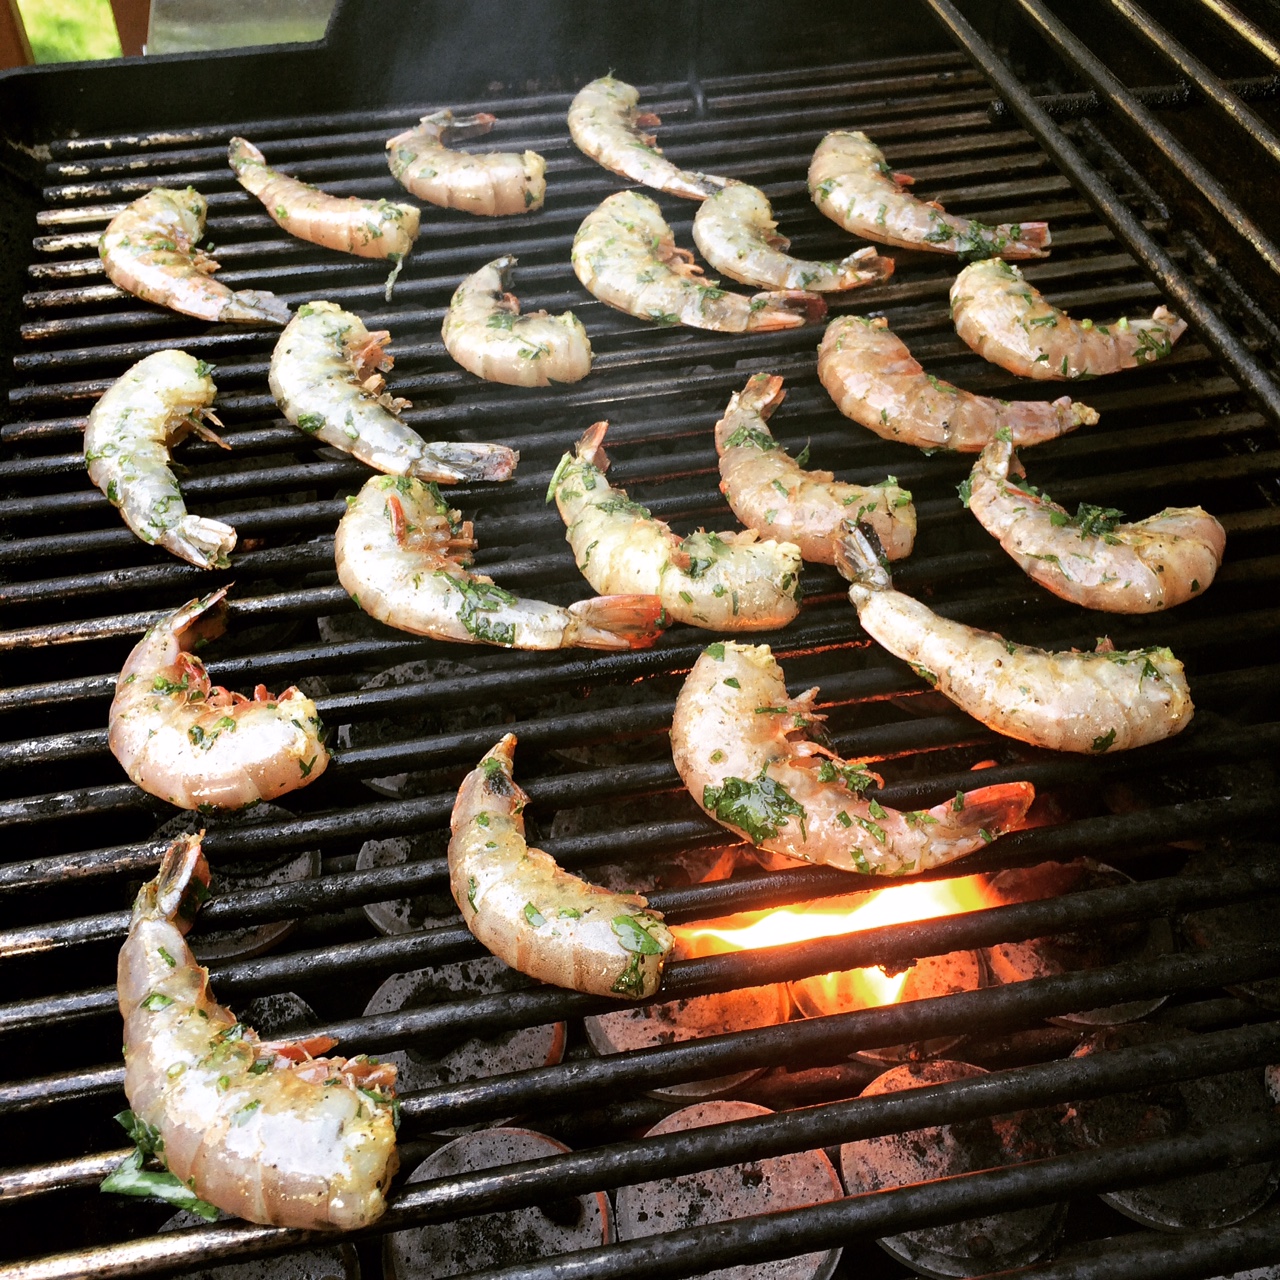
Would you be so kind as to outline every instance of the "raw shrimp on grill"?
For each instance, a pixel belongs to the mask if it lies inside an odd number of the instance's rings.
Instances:
[[[133,202],[113,218],[99,240],[99,252],[107,277],[119,288],[142,299],[202,320],[285,325],[290,317],[288,307],[271,292],[252,290],[234,291],[211,277],[220,264],[197,246],[206,226],[207,202],[200,193],[189,187],[184,190],[157,188]]]
[[[745,183],[733,183],[710,197],[698,208],[693,225],[693,239],[701,255],[717,270],[741,283],[771,289],[798,289],[824,293],[849,290],[887,280],[894,271],[893,259],[880,255],[869,245],[838,261],[808,261],[788,256],[790,241],[777,232],[771,206],[763,192]]]
[[[329,195],[302,181],[285,176],[268,166],[259,148],[237,136],[229,144],[229,163],[241,185],[260,200],[272,218],[290,234],[320,246],[366,258],[383,259],[395,266],[386,285],[387,299],[406,257],[418,235],[420,211],[410,204]]]
[[[760,331],[797,327],[825,318],[826,304],[819,295],[795,290],[760,293],[750,298],[718,288],[714,281],[703,280],[688,251],[676,248],[673,236],[655,201],[632,190],[613,194],[587,216],[575,236],[572,251],[573,270],[586,288],[602,301],[629,314],[664,325],[686,324],[694,327],[729,332]]]
[[[849,594],[865,631],[891,653],[909,663],[921,678],[973,717],[998,733],[1048,749],[1098,754],[1141,746],[1175,735],[1189,724],[1194,710],[1182,665],[1166,647],[1121,652],[1102,640],[1095,652],[1068,651],[1052,652],[1012,643],[1001,636],[940,617],[920,602],[895,590],[867,535],[858,526],[848,526],[838,542],[837,567],[851,583]]]
[[[999,438],[983,451],[961,492],[976,517],[1029,576],[1056,595],[1090,609],[1122,613],[1149,613],[1172,607],[1201,593],[1210,585],[1222,561],[1226,534],[1219,522],[1201,508],[1169,508],[1135,523],[1121,523],[1124,512],[1081,502],[1075,516],[1033,486],[1023,484],[1024,472],[1008,438]]]
[[[475,543],[470,522],[462,522],[458,511],[450,509],[434,486],[412,478],[376,476],[367,481],[339,523],[334,545],[339,581],[365,613],[390,626],[441,640],[535,650],[575,647],[621,650],[650,646],[661,631],[662,602],[654,595],[604,596],[565,607],[519,598],[495,585],[489,577],[467,569]]]
[[[1050,230],[1045,222],[991,225],[946,213],[937,202],[924,202],[904,190],[915,180],[890,168],[881,150],[862,133],[838,131],[828,134],[816,149],[808,172],[809,193],[819,211],[849,232],[876,242],[912,249],[972,256],[1014,258],[1045,257],[1050,243]]]
[[[671,733],[675,766],[694,799],[712,817],[766,851],[846,870],[879,875],[907,875],[937,866],[981,848],[1021,823],[1035,795],[1031,784],[1021,782],[982,787],[926,811],[908,812],[886,808],[862,793],[879,778],[862,766],[844,761],[811,739],[813,725],[824,717],[813,711],[817,687],[791,699],[781,669],[768,648],[725,641],[711,644],[698,659],[677,698]]]
[[[539,980],[591,994],[643,999],[657,992],[665,960],[675,939],[640,894],[611,892],[563,871],[546,852],[526,845],[523,812],[528,798],[512,779],[515,735],[507,734],[463,781],[452,811],[448,856],[451,891],[466,925],[481,943],[509,966]]]
[[[457,363],[480,378],[509,385],[539,386],[580,381],[590,371],[593,352],[584,326],[570,311],[553,317],[544,310],[521,315],[519,301],[508,291],[516,258],[505,254],[466,278],[455,291],[444,319],[442,333],[446,348]]]
[[[660,125],[660,117],[650,112],[638,112],[639,90],[609,75],[590,82],[575,96],[568,113],[569,131],[574,142],[583,153],[609,170],[643,185],[694,200],[702,200],[727,184],[727,179],[701,173],[683,171],[663,156],[652,135],[640,131]]]
[[[159,619],[130,653],[119,676],[108,718],[109,747],[134,783],[147,792],[182,808],[239,808],[307,786],[325,772],[329,759],[315,702],[292,687],[275,697],[259,684],[252,699],[211,684],[203,663],[188,650],[224,631],[226,586]]]
[[[842,414],[884,438],[928,449],[944,448],[960,452],[979,452],[1004,429],[1020,447],[1037,444],[1098,421],[1097,411],[1063,396],[1051,403],[1039,401],[1006,401],[975,395],[926,373],[882,317],[839,316],[829,323],[818,350],[818,377]]]
[[[426,442],[398,416],[410,402],[387,394],[381,372],[391,369],[394,360],[384,349],[391,339],[387,331],[370,332],[358,317],[322,300],[303,305],[278,340],[270,362],[269,385],[278,406],[290,422],[322,442],[350,454],[378,471],[448,484],[466,480],[506,480],[513,472],[519,455],[504,445]]]
[[[889,559],[900,559],[910,554],[916,531],[916,515],[910,492],[898,486],[892,477],[877,485],[865,486],[835,481],[831,472],[806,470],[772,438],[767,420],[785,397],[782,377],[760,374],[751,376],[742,392],[735,392],[715,429],[722,491],[738,519],[762,536],[797,544],[805,561],[835,564],[834,538],[843,519],[851,515],[874,526]]]
[[[1150,318],[1126,318],[1107,324],[1074,320],[1046,301],[1023,277],[1017,267],[995,258],[970,264],[956,278],[950,292],[952,315],[957,333],[979,356],[1015,374],[1040,380],[1090,378],[1151,363],[1167,355],[1188,326],[1161,305]]]
[[[217,390],[210,376],[211,367],[180,350],[162,350],[146,357],[133,366],[103,394],[90,413],[84,437],[85,460],[91,480],[120,511],[126,525],[144,542],[157,544],[200,568],[225,567],[236,542],[236,530],[222,522],[188,513],[170,462],[170,450],[192,432],[222,443],[203,421],[206,416],[217,422],[210,411]]]
[[[385,1193],[398,1165],[395,1132],[394,1067],[362,1056],[351,1059],[321,1056],[337,1042],[325,1036],[297,1042],[265,1043],[212,998],[206,969],[198,964],[184,937],[208,889],[209,873],[201,848],[201,835],[180,835],[167,850],[156,878],[143,886],[135,902],[129,932],[118,958],[118,1003],[124,1022],[125,1091],[134,1113],[134,1132],[162,1159],[170,1174],[212,1205],[253,1222],[287,1227],[355,1229],[377,1220],[386,1208]]]
[[[700,530],[683,539],[604,478],[609,462],[602,445],[608,423],[600,421],[589,428],[572,452],[564,454],[552,478],[547,499],[555,498],[578,567],[595,590],[604,594],[619,592],[658,595],[670,619],[718,631],[766,630],[787,625],[799,612],[801,550],[790,542],[760,541],[755,531],[716,533]]]
[[[471,154],[449,149],[445,143],[483,135],[491,130],[497,119],[487,112],[458,118],[448,108],[421,118],[419,125],[390,139],[386,144],[387,158],[392,175],[412,194],[437,206],[488,216],[520,214],[541,208],[546,197],[545,159],[536,152]]]

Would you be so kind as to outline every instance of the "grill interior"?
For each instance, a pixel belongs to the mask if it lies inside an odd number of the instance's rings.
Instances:
[[[994,737],[864,637],[834,570],[806,566],[802,616],[771,643],[795,692],[818,683],[834,747],[885,774],[884,804],[926,808],[973,781],[1032,780],[1037,825],[948,870],[951,875],[1090,855],[1130,872],[1138,883],[778,949],[680,961],[668,967],[663,998],[690,996],[1100,926],[1275,898],[1280,877],[1266,831],[1277,810],[1280,455],[1273,426],[1193,331],[1164,362],[1086,388],[1102,424],[1026,453],[1031,479],[1068,505],[1084,499],[1144,516],[1164,505],[1205,505],[1228,529],[1228,557],[1210,593],[1165,617],[1090,616],[1034,588],[962,508],[954,492],[969,463],[884,442],[841,418],[815,379],[817,329],[739,336],[654,327],[604,308],[581,290],[567,262],[575,227],[619,182],[575,151],[563,122],[571,93],[555,90],[298,117],[230,120],[161,133],[54,138],[42,167],[0,463],[0,604],[4,605],[0,822],[16,840],[0,862],[3,908],[6,1170],[0,1172],[5,1256],[0,1276],[161,1274],[299,1246],[298,1235],[236,1223],[153,1236],[168,1210],[97,1195],[96,1184],[124,1153],[111,1114],[123,1106],[113,964],[134,890],[155,866],[172,812],[125,781],[106,747],[105,714],[119,665],[149,619],[221,581],[234,581],[229,634],[206,654],[211,678],[232,688],[297,684],[316,699],[336,752],[325,779],[242,821],[208,818],[210,861],[243,874],[205,910],[195,934],[270,925],[267,953],[213,963],[213,991],[238,1010],[253,997],[296,991],[347,1051],[438,1053],[470,1036],[569,1021],[564,1063],[406,1094],[402,1166],[409,1171],[455,1126],[518,1118],[575,1149],[545,1162],[403,1189],[377,1231],[604,1189],[669,1173],[1280,1061],[1280,1023],[1240,985],[1280,974],[1280,954],[1267,930],[1171,954],[1054,978],[594,1058],[579,1019],[614,1006],[576,993],[531,986],[364,1014],[387,975],[477,958],[483,950],[445,909],[447,819],[458,780],[505,729],[518,733],[517,780],[531,793],[531,837],[566,866],[626,883],[679,856],[732,854],[733,875],[703,884],[669,871],[649,898],[676,923],[849,892],[849,876],[815,868],[766,870],[697,809],[678,783],[666,738],[675,691],[710,635],[677,626],[646,653],[540,655],[438,644],[384,629],[356,610],[332,572],[332,530],[367,470],[307,440],[276,415],[265,377],[275,331],[202,325],[123,297],[101,275],[95,241],[113,210],[156,185],[194,185],[210,200],[209,234],[229,285],[339,303],[393,333],[391,389],[415,402],[405,418],[428,439],[498,440],[521,450],[514,481],[450,492],[477,532],[479,565],[507,589],[565,603],[588,594],[543,492],[559,456],[592,420],[609,417],[613,479],[679,531],[736,526],[719,493],[710,428],[752,371],[784,374],[789,397],[772,422],[780,442],[848,480],[871,484],[891,473],[915,493],[921,534],[894,580],[944,614],[1047,647],[1169,644],[1188,667],[1197,719],[1177,740],[1110,759],[1063,757]],[[863,128],[926,197],[987,221],[1049,220],[1054,254],[1025,273],[1053,302],[1099,318],[1152,308],[1166,295],[1013,117],[989,111],[993,91],[963,53],[939,51],[643,85],[643,105],[662,114],[661,145],[675,162],[761,185],[799,256],[841,257],[849,240],[810,204],[803,181],[811,149],[830,128]],[[1037,1275],[1209,1274],[1280,1255],[1280,1223],[1269,1213],[1187,1242],[1137,1230],[1091,1194],[1168,1175],[1280,1157],[1280,1127],[1252,1122],[1171,1133],[745,1222],[611,1247],[580,1261],[589,1275],[690,1275],[724,1264],[844,1244],[844,1273],[906,1275],[871,1239],[988,1210],[1071,1198],[1065,1258]],[[237,132],[262,145],[270,162],[333,193],[396,198],[382,142],[437,106],[494,111],[500,121],[486,144],[548,157],[546,210],[491,222],[431,209],[389,306],[382,298],[383,267],[289,239],[230,177],[224,145]],[[135,360],[171,345],[213,362],[230,455],[194,439],[178,451],[188,504],[239,529],[232,571],[206,574],[140,545],[85,477],[79,437],[91,401]],[[482,383],[451,364],[438,337],[445,304],[460,278],[505,251],[520,257],[514,287],[525,309],[574,310],[588,327],[597,362],[579,386],[529,392]],[[967,352],[947,318],[951,260],[893,250],[898,270],[888,285],[832,298],[832,312],[883,313],[931,373],[987,395],[1026,396],[1029,388]],[[1070,107],[1069,133],[1256,359],[1271,362],[1270,333],[1248,304],[1252,290],[1223,271],[1095,119]],[[680,1102],[645,1091],[759,1066],[769,1070],[734,1093],[781,1114],[671,1139],[636,1138]],[[953,1055],[999,1075],[881,1099],[855,1096],[882,1069],[854,1052],[963,1034]],[[1068,1059],[1085,1030],[1045,1019],[1136,998],[1171,996],[1151,1021],[1193,1037]],[[691,204],[658,196],[679,244],[691,246]],[[364,909],[406,898],[415,904],[384,937]],[[245,880],[315,849],[318,874]],[[382,866],[371,842],[402,839],[410,860]],[[365,1276],[380,1274],[377,1242],[360,1243]],[[1044,73],[1040,89],[1082,88]],[[517,1273],[551,1276],[545,1259]]]

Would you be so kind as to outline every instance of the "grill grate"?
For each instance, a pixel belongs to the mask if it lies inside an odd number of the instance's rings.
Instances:
[[[236,579],[230,631],[208,662],[213,679],[236,685],[306,683],[340,744],[328,775],[260,824],[215,824],[206,845],[214,864],[270,864],[289,851],[320,849],[324,873],[309,881],[230,892],[211,903],[200,928],[300,919],[286,949],[213,967],[215,990],[226,1000],[297,989],[349,1051],[384,1051],[590,1014],[608,1002],[541,987],[364,1017],[364,1003],[385,974],[482,954],[461,924],[379,938],[358,907],[443,888],[443,842],[456,782],[507,725],[521,736],[519,772],[540,842],[569,867],[592,867],[729,844],[682,792],[664,744],[674,694],[707,637],[676,628],[650,652],[602,656],[467,651],[393,633],[366,620],[334,583],[331,531],[365,469],[312,446],[277,417],[264,383],[274,332],[211,329],[144,307],[103,284],[93,246],[111,211],[157,183],[200,187],[228,284],[338,301],[393,332],[394,390],[416,401],[407,419],[430,437],[506,441],[523,454],[512,484],[453,491],[481,541],[480,565],[506,587],[567,601],[586,593],[543,492],[556,459],[594,417],[610,416],[615,479],[680,530],[734,522],[718,492],[710,427],[752,370],[784,373],[790,396],[773,423],[780,440],[858,482],[894,474],[917,494],[919,548],[894,576],[944,613],[1041,644],[1170,643],[1187,664],[1199,713],[1191,730],[1167,744],[1112,759],[1065,759],[998,739],[949,707],[863,637],[834,571],[807,566],[802,617],[771,642],[796,690],[820,683],[835,747],[885,772],[885,803],[921,808],[955,793],[985,760],[984,782],[1029,778],[1041,792],[1045,823],[965,862],[963,872],[1089,854],[1126,867],[1140,883],[795,946],[671,964],[664,994],[693,995],[1280,895],[1273,857],[1252,847],[1220,875],[1180,874],[1184,846],[1265,827],[1280,809],[1276,664],[1280,447],[1241,385],[1271,408],[1265,332],[1238,310],[1230,278],[1205,275],[1195,243],[1116,155],[1107,175],[1133,207],[1105,227],[1028,133],[989,113],[991,90],[961,55],[945,53],[646,87],[674,161],[761,184],[801,255],[841,256],[848,240],[811,208],[801,180],[812,148],[828,128],[865,128],[928,197],[993,222],[1048,217],[1055,255],[1025,272],[1054,302],[1097,314],[1151,306],[1162,295],[1139,263],[1204,295],[1204,323],[1161,365],[1089,387],[1103,426],[1036,449],[1035,477],[1063,500],[1107,501],[1135,512],[1200,501],[1228,528],[1230,555],[1210,595],[1163,619],[1087,616],[1032,588],[953,498],[967,463],[886,444],[840,419],[815,380],[816,330],[736,337],[648,327],[588,299],[567,264],[578,221],[618,183],[575,152],[563,124],[568,94],[477,102],[500,117],[491,142],[549,157],[546,211],[490,224],[433,210],[388,307],[378,265],[333,256],[285,237],[232,180],[223,147],[235,132],[265,144],[270,161],[333,192],[395,197],[381,142],[421,114],[410,108],[204,126],[164,134],[60,139],[50,147],[7,423],[0,427],[0,603],[4,610],[0,824],[22,832],[0,869],[8,926],[0,938],[12,998],[0,1011],[10,1065],[0,1108],[15,1136],[0,1186],[13,1258],[85,1248],[0,1268],[0,1277],[148,1275],[294,1248],[302,1235],[235,1223],[151,1236],[164,1214],[92,1200],[90,1192],[121,1153],[107,1118],[122,1099],[112,968],[133,886],[157,864],[165,810],[121,779],[103,732],[115,669],[147,621],[213,582]],[[1261,1065],[1280,1057],[1280,1022],[1218,989],[1280,974],[1280,948],[1268,945],[1182,954],[923,1001],[423,1090],[403,1102],[408,1151],[429,1150],[445,1126],[521,1114],[583,1149],[570,1156],[404,1190],[378,1231],[867,1136]],[[1280,1130],[1250,1125],[1071,1155],[586,1254],[567,1269],[586,1275],[680,1275],[1208,1168],[1280,1157]],[[232,573],[204,574],[142,547],[85,479],[77,446],[86,407],[130,362],[171,345],[214,361],[231,456],[195,441],[183,447],[184,490],[194,510],[228,519],[242,535]],[[521,257],[515,286],[525,308],[575,309],[598,352],[591,378],[573,389],[526,393],[481,383],[453,367],[437,337],[444,306],[459,277],[508,249]],[[946,316],[950,263],[898,252],[893,280],[834,303],[833,311],[883,311],[930,371],[991,395],[1025,390],[967,353]],[[1128,1232],[1043,1275],[1193,1274],[1280,1256],[1280,1220],[1266,1214],[1167,1260],[1159,1242]],[[972,1032],[979,1027],[996,1075],[887,1097],[850,1099],[872,1074],[847,1062],[853,1051]],[[772,1066],[755,1095],[781,1114],[644,1142],[644,1088]],[[1204,1032],[1193,1040],[1062,1060],[1063,1040],[1028,1050],[1045,1017],[1169,993],[1164,1021]],[[818,869],[752,874],[744,857],[733,880],[658,890],[651,900],[678,922],[848,892],[848,876]],[[375,871],[356,864],[363,842],[395,835],[437,838],[422,859]],[[691,205],[659,197],[679,243],[690,244]],[[362,688],[372,676],[410,662],[405,682]],[[566,1274],[547,1261],[518,1270],[523,1278]]]

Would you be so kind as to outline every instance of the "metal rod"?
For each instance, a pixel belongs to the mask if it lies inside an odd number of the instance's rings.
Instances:
[[[1280,68],[1280,46],[1261,28],[1236,7],[1225,0],[1198,0],[1203,6],[1218,17],[1240,37],[1276,66]]]

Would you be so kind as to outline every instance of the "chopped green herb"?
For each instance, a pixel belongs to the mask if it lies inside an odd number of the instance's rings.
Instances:
[[[805,827],[807,812],[782,785],[762,773],[752,781],[733,777],[726,778],[720,788],[708,785],[704,788],[703,807],[712,812],[722,821],[745,831],[756,845],[775,836],[791,816],[799,819],[802,838],[807,838]]]
[[[523,914],[530,925],[536,928],[546,923],[545,918],[533,902],[528,902],[523,909]]]
[[[1095,737],[1091,745],[1092,752],[1103,753],[1109,750],[1116,738],[1116,732],[1115,728],[1110,728],[1106,734]]]

